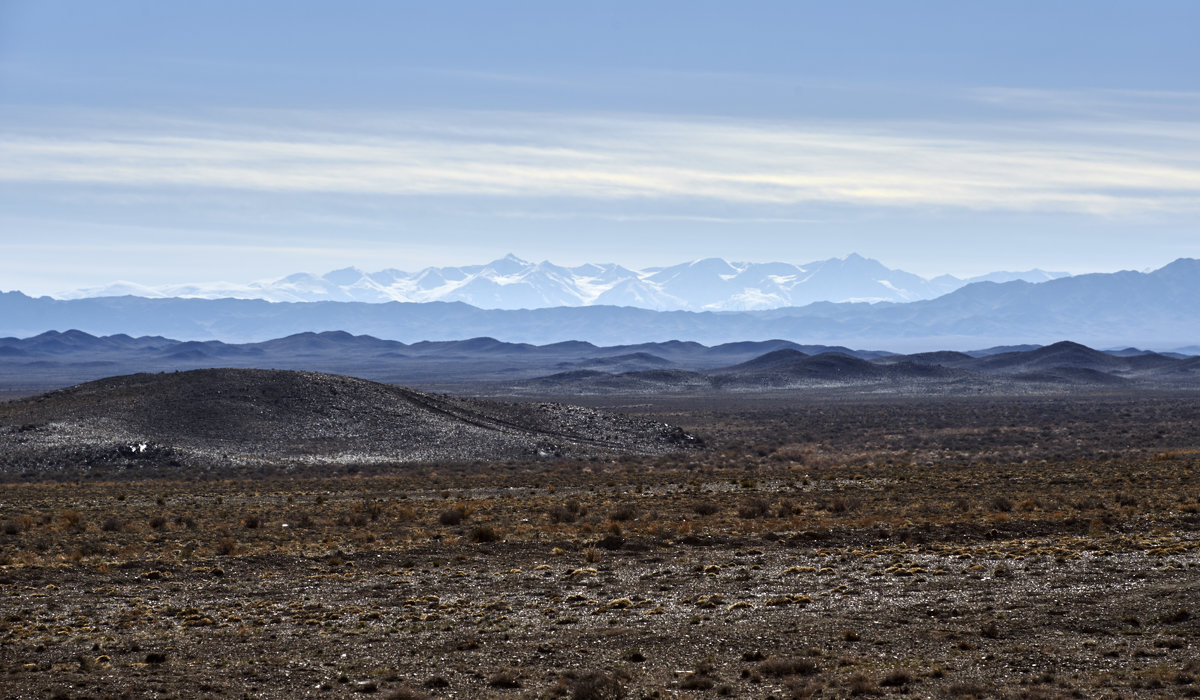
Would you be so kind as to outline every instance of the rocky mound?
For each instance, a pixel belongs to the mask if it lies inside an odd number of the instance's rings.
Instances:
[[[553,403],[507,403],[449,397],[337,375],[281,370],[214,369],[164,374],[140,374],[108,378],[0,405],[0,471],[34,471],[111,466],[160,466],[280,463],[422,462],[519,459],[628,452],[659,453],[694,447],[699,441],[675,427],[590,409]]]

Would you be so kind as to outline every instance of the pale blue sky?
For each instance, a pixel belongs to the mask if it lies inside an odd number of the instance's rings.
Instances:
[[[704,257],[802,262],[855,252],[925,275],[1039,267],[1076,272],[1156,267],[1182,256],[1200,257],[1200,41],[1200,3],[1190,2],[357,2],[220,2],[0,0],[0,288],[43,293],[123,279],[144,283],[253,279],[354,265],[370,270],[484,262],[507,253],[568,264],[611,261],[638,268]]]

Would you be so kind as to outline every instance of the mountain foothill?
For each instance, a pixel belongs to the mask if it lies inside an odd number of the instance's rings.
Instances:
[[[673,426],[574,405],[591,395],[731,396],[804,392],[811,396],[956,396],[1194,390],[1200,386],[1200,261],[1183,258],[1157,270],[964,283],[942,280],[954,290],[918,301],[819,301],[796,307],[799,266],[733,264],[711,260],[629,274],[623,267],[585,266],[568,270],[576,282],[586,274],[595,293],[601,280],[647,298],[670,289],[672,310],[605,304],[604,293],[525,308],[484,308],[459,301],[269,301],[264,299],[102,296],[61,299],[0,292],[0,354],[0,435],[7,472],[53,471],[69,464],[121,469],[146,464],[273,465],[519,460],[661,452],[695,448],[704,441]],[[429,290],[470,279],[518,289],[550,268],[509,257],[484,267],[426,270],[419,277]],[[833,275],[827,262],[808,266],[806,284],[826,284],[826,299],[861,293],[851,277]],[[321,278],[339,288],[365,288],[357,271],[340,271]],[[728,310],[729,290],[740,287],[762,309]],[[834,267],[872,269],[873,262],[853,255]],[[787,283],[792,293],[761,303]],[[895,276],[884,287],[905,290]],[[514,402],[465,397],[516,397]]]

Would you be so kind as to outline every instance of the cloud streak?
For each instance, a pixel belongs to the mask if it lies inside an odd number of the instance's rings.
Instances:
[[[0,138],[0,182],[152,189],[206,189],[240,192],[326,193],[335,195],[481,197],[672,202],[699,200],[740,205],[792,206],[816,203],[877,207],[947,207],[977,210],[1064,211],[1111,217],[1200,210],[1200,138],[1192,124],[1121,121],[1106,123],[1035,121],[992,126],[919,123],[809,123],[687,119],[637,115],[561,116],[542,114],[456,112],[383,116],[357,121],[346,115],[308,115],[301,126],[274,126],[270,115],[160,123],[153,129],[107,126],[91,131],[76,128],[28,126]]]

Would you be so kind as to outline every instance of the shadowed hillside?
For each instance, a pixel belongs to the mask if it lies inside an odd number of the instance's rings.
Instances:
[[[484,459],[522,459],[562,455],[629,452],[650,453],[673,451],[697,442],[672,426],[556,403],[505,403],[441,396],[342,376],[298,371],[217,369],[165,374],[138,374],[99,380],[23,400],[0,404],[0,470],[15,471],[113,466],[132,467],[258,463],[277,460],[305,463],[452,461]]]

